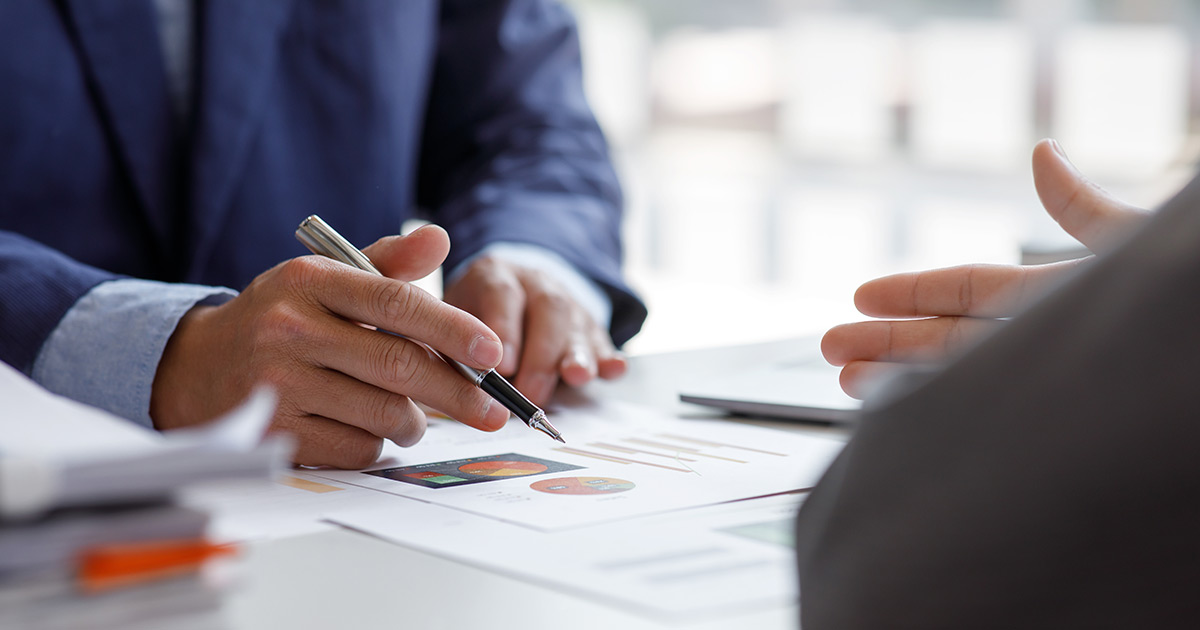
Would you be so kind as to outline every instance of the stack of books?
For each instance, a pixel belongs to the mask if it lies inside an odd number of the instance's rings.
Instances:
[[[161,434],[49,393],[0,362],[0,627],[135,627],[139,621],[152,624],[163,615],[187,614],[215,606],[219,600],[201,572],[212,560],[233,555],[235,548],[210,542],[206,535],[210,514],[178,503],[178,493],[192,484],[233,479],[269,479],[289,461],[290,445],[280,440],[262,441],[275,401],[270,391],[260,391],[236,411],[198,430]]]

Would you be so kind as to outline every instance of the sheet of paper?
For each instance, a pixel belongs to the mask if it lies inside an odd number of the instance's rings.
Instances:
[[[449,421],[434,422],[423,441],[410,449],[388,448],[384,462],[367,471],[314,470],[313,475],[449,507],[545,531],[558,530],[812,487],[842,447],[844,442],[716,420],[681,420],[637,406],[609,402],[553,411],[552,418],[569,443],[559,444],[519,424],[488,435]]]
[[[190,483],[207,480],[263,477],[285,465],[291,455],[290,439],[262,438],[277,402],[275,394],[268,389],[257,389],[242,405],[204,426],[163,434],[100,410],[53,394],[12,368],[0,362],[0,518],[31,518],[49,509],[154,500]]]
[[[160,434],[97,409],[51,393],[5,363],[0,362],[0,455],[16,455],[61,461],[81,457],[92,458],[100,454],[122,454],[144,452],[158,447],[164,440]]]
[[[253,450],[262,439],[276,404],[276,395],[267,388],[257,389],[240,405],[222,417],[204,425],[164,434],[94,407],[51,393],[7,364],[0,362],[0,456],[15,456],[59,463],[104,460],[172,449],[202,448],[215,452]]]
[[[798,599],[791,525],[802,495],[791,494],[730,503],[578,529],[550,532],[540,532],[429,504],[396,501],[371,509],[334,513],[327,517],[338,524],[404,545],[549,587],[601,600],[630,611],[654,616],[684,618],[794,603]]]
[[[238,542],[275,539],[324,531],[336,527],[322,518],[327,513],[375,507],[395,503],[395,498],[365,489],[313,476],[301,470],[288,470],[278,474],[271,480],[208,483],[185,488],[180,495],[181,503],[207,511],[212,517],[208,530],[211,539],[226,542]]]

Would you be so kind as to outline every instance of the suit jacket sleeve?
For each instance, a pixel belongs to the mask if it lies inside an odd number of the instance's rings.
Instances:
[[[613,302],[612,335],[619,344],[638,332],[646,311],[623,282],[620,265],[621,194],[602,134],[583,96],[579,50],[574,22],[565,8],[545,0],[450,0],[442,3],[437,58],[422,145],[417,199],[450,233],[453,247],[446,266],[450,269],[491,242],[531,243],[557,253],[603,287]]]
[[[800,511],[797,534],[803,628],[1151,628],[1200,627],[1200,601],[1193,593],[1200,576],[1200,415],[1196,401],[1200,376],[1200,183],[1197,179],[1119,250],[1088,267],[1030,310],[936,375],[907,379],[920,382],[870,406],[850,443]]]
[[[0,323],[0,359],[29,375],[43,342],[75,302],[97,284],[119,276],[80,263],[52,249],[17,234],[0,230]]]

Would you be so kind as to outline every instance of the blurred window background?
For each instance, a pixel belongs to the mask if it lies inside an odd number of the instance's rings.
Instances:
[[[1097,182],[1135,204],[1156,205],[1187,181],[1197,160],[1200,111],[1200,1],[1181,0],[568,0],[581,22],[588,95],[607,133],[627,191],[626,258],[630,278],[649,303],[651,315],[643,332],[627,349],[639,353],[768,340],[821,332],[832,324],[859,318],[852,306],[853,290],[863,281],[886,273],[969,262],[1018,262],[1024,253],[1077,247],[1042,211],[1030,178],[1029,153],[1039,137],[1057,137],[1077,164]]]

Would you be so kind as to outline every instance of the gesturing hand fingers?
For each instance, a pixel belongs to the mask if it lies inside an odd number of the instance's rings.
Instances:
[[[1046,210],[1065,230],[1094,252],[1102,252],[1148,216],[1148,212],[1119,200],[1089,180],[1073,166],[1059,144],[1052,140],[1044,140],[1035,147],[1033,161],[1035,186]]]
[[[935,359],[957,349],[966,343],[979,338],[999,323],[993,320],[958,317],[937,317],[933,318],[901,321],[870,321],[839,325],[828,331],[822,339],[821,348],[825,359],[832,365],[843,366],[855,361],[904,362]]]
[[[867,282],[857,290],[854,300],[859,311],[868,316],[890,318],[948,316],[979,317],[1005,317],[1014,315],[1039,297],[1068,271],[1087,259],[1034,266],[998,265],[969,265],[918,272],[896,274]]]
[[[983,334],[997,323],[989,319],[1016,315],[1066,275],[1067,271],[1089,260],[1084,259],[1039,266],[971,265],[888,276],[871,281],[860,287],[855,296],[856,307],[867,316],[886,318],[924,318],[899,321],[878,321],[847,324],[833,328],[822,338],[822,352],[830,363],[844,367],[841,377],[843,389],[851,395],[862,395],[862,384],[894,363],[939,359]],[[1035,183],[1045,209],[1065,230],[1094,252],[1101,252],[1135,228],[1149,213],[1120,201],[1088,180],[1072,165],[1057,142],[1045,140],[1035,148],[1033,159]]]
[[[844,392],[853,398],[864,399],[870,391],[871,385],[877,382],[886,375],[902,368],[907,364],[901,363],[874,361],[853,361],[845,365],[839,373],[839,383]]]

